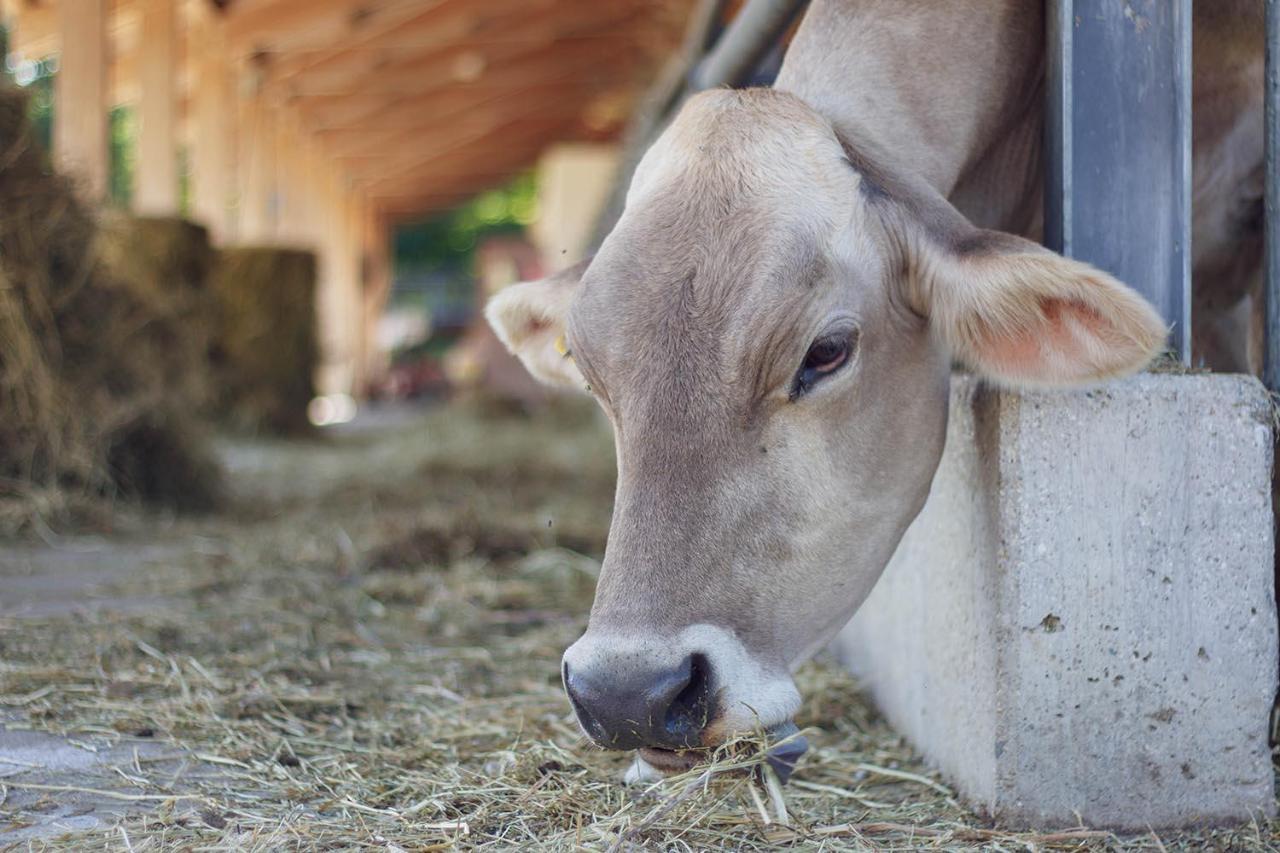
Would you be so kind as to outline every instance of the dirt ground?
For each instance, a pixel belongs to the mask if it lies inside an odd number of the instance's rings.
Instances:
[[[1218,830],[1119,837],[1074,826],[1019,834],[992,827],[962,805],[870,708],[851,679],[827,661],[805,666],[799,678],[806,701],[799,720],[813,747],[782,792],[757,784],[758,757],[740,749],[714,766],[648,788],[619,785],[628,758],[589,747],[576,728],[558,680],[558,655],[583,629],[609,519],[614,468],[608,432],[589,409],[556,409],[531,417],[473,405],[376,415],[321,439],[288,443],[235,441],[220,447],[235,489],[235,504],[221,515],[196,519],[134,518],[117,529],[0,546],[0,849],[118,850],[763,849],[1260,849],[1280,848],[1280,824],[1266,821]]]

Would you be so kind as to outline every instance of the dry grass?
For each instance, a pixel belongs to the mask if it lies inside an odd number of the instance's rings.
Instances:
[[[50,518],[64,519],[77,510],[93,512],[111,499],[122,496],[182,509],[204,509],[216,504],[220,481],[197,410],[203,401],[204,354],[198,329],[204,314],[195,291],[209,250],[203,230],[180,223],[117,221],[104,230],[68,180],[50,171],[46,154],[31,132],[24,92],[0,84],[0,531],[37,527]]]
[[[216,850],[659,849],[1004,849],[1271,849],[1278,837],[1275,823],[1212,832],[1118,837],[1067,826],[1020,834],[993,829],[963,807],[868,706],[849,677],[825,662],[806,666],[799,676],[806,702],[799,720],[813,747],[782,793],[757,782],[758,752],[728,749],[716,764],[644,789],[618,785],[628,758],[588,747],[573,722],[558,680],[558,657],[583,627],[608,517],[613,470],[609,440],[590,416],[549,413],[530,421],[469,410],[440,411],[412,429],[337,439],[334,443],[237,445],[227,450],[241,494],[241,516],[177,529],[190,541],[189,556],[133,576],[121,593],[163,597],[165,605],[139,616],[99,615],[0,623],[0,702],[39,728],[75,734],[108,732],[123,740],[171,741],[222,772],[197,781],[126,767],[132,783],[116,789],[148,806],[109,831],[51,841],[48,849]],[[0,824],[25,820],[0,804]]]
[[[320,364],[320,346],[317,338],[316,299],[317,258],[306,250],[259,246],[237,246],[221,249],[209,280],[216,318],[211,351],[217,387],[216,409],[223,419],[239,429],[275,434],[298,434],[308,432],[307,405],[316,394],[313,377]]]

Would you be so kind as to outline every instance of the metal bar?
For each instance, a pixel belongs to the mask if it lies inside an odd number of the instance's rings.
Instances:
[[[1049,7],[1049,82],[1046,151],[1049,167],[1046,183],[1046,241],[1053,247],[1107,270],[1143,294],[1158,309],[1170,327],[1170,348],[1183,363],[1190,364],[1191,60],[1191,0],[1051,0]]]
[[[747,81],[758,64],[806,6],[808,0],[748,0],[702,63],[696,68],[691,80],[691,89],[702,90],[719,86],[737,86]]]
[[[590,247],[593,254],[620,219],[631,180],[643,155],[687,96],[687,84],[699,62],[708,50],[724,6],[724,0],[699,0],[688,20],[680,49],[664,66],[639,103],[629,121],[622,140],[622,157],[607,200],[596,222]]]
[[[1071,227],[1072,219],[1072,114],[1070,107],[1072,100],[1072,45],[1074,0],[1049,0],[1046,7],[1047,105],[1045,121],[1045,154],[1046,162],[1044,234],[1046,247],[1068,256],[1073,254]]]
[[[1266,0],[1265,141],[1266,184],[1265,193],[1265,225],[1266,231],[1264,352],[1263,377],[1266,386],[1273,391],[1280,391],[1280,170],[1280,101],[1280,0]]]

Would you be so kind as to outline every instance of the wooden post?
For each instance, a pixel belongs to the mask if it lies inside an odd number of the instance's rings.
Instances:
[[[350,382],[345,368],[344,336],[342,332],[341,275],[342,212],[332,174],[323,174],[319,176],[320,212],[320,230],[318,236],[318,250],[321,272],[317,296],[317,313],[321,351],[321,364],[317,380],[319,393],[330,394],[348,391]]]
[[[308,166],[308,137],[295,120],[280,122],[276,133],[277,193],[278,238],[290,244],[307,245],[314,241],[315,231],[311,207],[309,182],[311,178],[311,171]]]
[[[137,212],[144,215],[173,216],[179,212],[179,187],[176,138],[176,81],[178,70],[176,34],[177,16],[175,0],[140,0],[141,38],[138,46],[140,84],[137,177],[134,205]]]
[[[236,130],[239,118],[234,76],[226,55],[226,43],[219,22],[212,20],[212,13],[205,4],[197,4],[196,13],[202,16],[193,23],[188,48],[194,70],[194,84],[192,88],[192,216],[209,229],[212,239],[221,242],[229,240],[235,235],[235,196],[237,184],[235,148]]]
[[[78,0],[58,4],[58,18],[61,44],[60,67],[55,79],[54,154],[58,167],[82,180],[85,193],[95,201],[106,200],[109,180],[109,166],[107,87],[107,0]]]
[[[244,102],[241,112],[238,169],[240,183],[239,202],[240,211],[239,232],[241,239],[251,242],[270,242],[276,237],[275,196],[276,170],[276,152],[273,116],[262,95],[255,95]]]
[[[363,241],[361,261],[361,299],[362,327],[360,343],[361,364],[360,389],[362,394],[368,392],[370,384],[386,370],[385,354],[377,350],[376,332],[378,323],[391,289],[390,233],[386,221],[367,199],[363,206]]]

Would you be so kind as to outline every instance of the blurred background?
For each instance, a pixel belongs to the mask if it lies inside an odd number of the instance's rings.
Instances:
[[[220,465],[208,442],[211,435],[299,436],[347,423],[384,405],[484,397],[528,410],[550,398],[503,349],[479,315],[486,298],[505,285],[554,273],[588,255],[616,219],[631,169],[687,92],[710,85],[769,83],[803,4],[794,0],[610,0],[0,0],[0,409],[10,414],[0,426],[0,530],[23,529],[86,499],[127,497],[178,509],[216,506]]]
[[[548,397],[500,346],[478,315],[485,298],[508,283],[547,275],[584,257],[612,221],[628,171],[675,101],[701,53],[736,15],[741,3],[682,0],[0,0],[0,45],[5,77],[0,96],[0,301],[7,333],[0,357],[0,405],[16,415],[0,428],[0,497],[9,499],[10,529],[57,509],[71,494],[110,494],[178,506],[211,504],[213,460],[203,447],[207,433],[298,435],[344,423],[383,404],[486,396],[526,408],[543,405]]]

